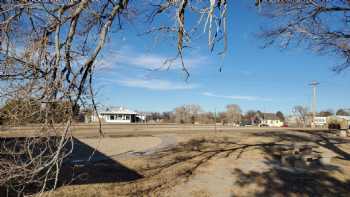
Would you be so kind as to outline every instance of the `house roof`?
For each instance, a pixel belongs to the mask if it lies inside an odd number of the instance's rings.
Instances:
[[[108,108],[104,111],[101,111],[100,114],[139,114],[136,112],[123,107],[113,107],[112,108]]]
[[[279,118],[275,115],[277,114],[271,113],[262,113],[262,118],[265,120],[279,120]]]

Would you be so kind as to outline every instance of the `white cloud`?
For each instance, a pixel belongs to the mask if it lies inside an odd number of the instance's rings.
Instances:
[[[209,92],[203,92],[202,95],[212,97],[227,99],[240,100],[254,101],[255,100],[269,101],[272,99],[268,99],[254,96],[249,96],[233,95],[222,95],[216,94]]]
[[[153,70],[158,69],[164,70],[167,69],[178,69],[182,68],[180,58],[174,59],[174,57],[170,55],[169,56],[152,53],[141,53],[131,49],[125,49],[118,51],[111,51],[105,54],[101,60],[97,63],[98,67],[106,69],[107,68],[111,68],[117,66],[122,66],[126,65],[141,68]],[[196,67],[202,65],[206,65],[210,63],[209,59],[205,56],[196,55],[191,57],[185,57],[184,59],[185,67],[190,68]]]
[[[172,82],[167,80],[153,79],[122,79],[124,80],[119,80],[116,82],[123,86],[132,87],[143,88],[153,90],[163,90],[161,91],[168,90],[187,90],[195,88],[199,86],[195,84],[190,84],[183,82],[184,83],[176,82]]]

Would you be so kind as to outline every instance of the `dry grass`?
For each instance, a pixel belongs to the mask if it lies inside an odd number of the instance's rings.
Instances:
[[[331,163],[314,168],[310,171],[294,171],[289,169],[279,168],[269,148],[274,146],[289,145],[299,143],[316,144],[320,142],[313,133],[285,132],[275,133],[259,132],[238,133],[226,132],[208,135],[200,135],[196,134],[181,136],[183,142],[176,147],[158,151],[150,155],[117,159],[121,164],[141,174],[143,178],[127,182],[99,183],[83,185],[73,185],[60,187],[50,195],[55,197],[82,196],[92,197],[97,196],[187,196],[286,196],[348,196],[350,192],[350,170],[348,164],[349,160],[340,154],[336,153],[338,146],[347,147],[348,141],[333,139],[334,144],[321,145],[327,141],[320,143],[318,151],[328,150],[327,154],[333,153]],[[350,149],[343,149],[345,153],[350,153]],[[343,157],[343,159],[335,159],[335,157]]]

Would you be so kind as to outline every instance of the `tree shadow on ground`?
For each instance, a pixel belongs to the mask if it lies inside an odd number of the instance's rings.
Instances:
[[[253,184],[258,188],[252,196],[260,197],[277,196],[289,197],[290,196],[310,196],[314,197],[323,196],[327,196],[348,197],[350,194],[350,181],[342,181],[329,175],[327,171],[318,171],[310,172],[306,171],[300,172],[296,172],[291,170],[279,168],[274,167],[268,171],[262,172],[251,171],[249,172],[244,172],[240,169],[236,169],[233,173],[239,180],[234,183],[241,187],[248,187]]]
[[[92,147],[84,143],[80,140],[76,138],[73,138],[74,148],[72,153],[64,162],[59,178],[61,185],[67,184],[74,185],[84,184],[107,183],[124,182],[133,181],[144,177],[134,170],[127,167]]]
[[[243,153],[252,149],[258,149],[266,147],[270,147],[278,144],[278,142],[267,143],[245,144],[239,143],[231,139],[226,138],[208,139],[202,138],[204,139],[193,139],[188,142],[179,144],[178,146],[164,149],[153,154],[148,158],[150,162],[142,171],[146,172],[147,175],[145,180],[149,180],[153,179],[157,181],[149,181],[153,184],[148,184],[147,187],[141,187],[127,194],[131,196],[137,195],[138,196],[150,196],[148,195],[162,196],[164,191],[176,185],[190,180],[196,173],[198,168],[205,166],[209,161],[221,158],[235,157],[235,158],[239,159]]]
[[[61,185],[70,184],[111,183],[125,182],[128,184],[115,184],[112,192],[117,196],[162,196],[171,187],[190,180],[197,173],[199,168],[205,168],[208,163],[219,158],[249,159],[249,154],[256,150],[263,154],[260,161],[267,165],[266,169],[253,169],[249,170],[234,166],[234,171],[226,176],[232,176],[233,190],[237,190],[239,196],[254,196],[258,197],[267,196],[350,196],[350,189],[349,172],[343,172],[343,167],[337,164],[320,162],[320,158],[315,159],[311,162],[293,156],[296,147],[302,145],[319,146],[332,152],[338,159],[349,162],[349,151],[339,146],[349,143],[349,139],[339,138],[332,134],[321,131],[312,132],[300,130],[293,131],[268,131],[249,134],[255,141],[244,142],[232,137],[223,137],[196,139],[180,144],[176,147],[166,148],[145,157],[147,165],[139,169],[145,177],[113,160],[102,153],[96,151],[92,160],[87,159],[95,149],[74,138],[75,151],[65,162],[64,167],[61,172]],[[292,155],[294,160],[284,159],[282,154],[275,153],[286,153],[288,157]],[[310,154],[321,154],[315,147]],[[348,174],[343,177],[336,176],[336,174]],[[249,195],[242,192],[249,190]],[[255,158],[248,162],[256,162]],[[132,180],[139,180],[130,182]]]
[[[57,188],[66,185],[94,184],[99,183],[115,183],[133,181],[144,177],[134,170],[127,167],[92,147],[84,143],[76,138],[72,139],[74,150],[68,157],[63,160],[63,163],[59,171],[58,182]],[[0,196],[16,196],[19,194],[14,191],[8,190],[4,187],[0,187]],[[34,187],[30,185],[25,189],[21,195],[28,194],[32,194],[40,191],[41,187]],[[0,138],[1,142],[6,141],[15,141],[14,145],[18,146],[27,139],[23,138]],[[47,185],[47,189],[51,188],[53,184],[52,181],[48,181]],[[71,145],[67,145],[67,149],[71,149]],[[51,140],[54,140],[53,136]]]
[[[338,158],[345,160],[350,160],[350,153],[340,148],[339,145],[344,144],[350,144],[350,138],[346,138],[338,137],[332,132],[323,130],[314,130],[310,131],[298,129],[294,129],[287,132],[270,131],[266,132],[257,132],[253,135],[261,137],[270,137],[275,140],[282,141],[286,141],[298,143],[313,143],[330,151],[336,154]]]
[[[133,181],[144,177],[137,172],[125,166],[92,147],[84,143],[78,139],[74,137],[74,149],[71,155],[65,160],[61,173],[60,181],[64,183],[75,184],[105,183],[124,182]]]
[[[251,171],[245,172],[240,169],[235,169],[233,174],[238,180],[234,183],[241,187],[249,187],[253,185],[258,188],[253,196],[259,197],[272,196],[282,196],[286,197],[291,196],[330,196],[345,197],[350,196],[350,182],[349,177],[345,180],[336,176],[336,173],[341,174],[343,173],[342,169],[337,165],[330,162],[324,163],[316,159],[313,164],[309,164],[304,160],[300,159],[298,167],[289,165],[281,161],[281,158],[277,158],[271,147],[265,148],[264,152],[271,158],[265,161],[269,166],[269,170],[260,172],[256,171]],[[334,153],[338,159],[349,160],[349,153],[337,146],[341,144],[350,143],[349,139],[340,138],[335,136],[334,134],[323,131],[314,131],[294,130],[290,132],[260,132],[255,134],[256,136],[273,138],[276,141],[296,144],[307,144],[313,146],[318,146],[326,149]],[[312,151],[319,153],[316,149]]]
[[[176,147],[163,150],[152,155],[150,160],[155,161],[144,170],[152,172],[150,177],[165,174],[168,170],[174,174],[162,183],[155,184],[137,193],[145,195],[158,192],[188,180],[195,174],[198,168],[203,167],[211,160],[228,157],[233,157],[238,160],[244,155],[249,155],[251,150],[260,150],[263,154],[263,162],[267,165],[267,169],[263,170],[255,169],[248,171],[239,168],[235,168],[232,173],[234,182],[234,188],[244,191],[244,187],[250,191],[249,195],[241,193],[237,196],[256,196],[256,197],[269,196],[350,196],[350,183],[349,176],[345,179],[337,177],[335,174],[342,174],[342,168],[335,164],[321,162],[322,156],[318,158],[308,158],[303,160],[300,155],[322,155],[315,146],[320,146],[334,153],[339,159],[348,160],[348,152],[338,147],[339,144],[349,143],[349,139],[342,139],[328,133],[314,132],[312,133],[301,130],[288,132],[261,132],[253,134],[253,136],[258,136],[261,142],[251,143],[242,143],[233,138],[201,139],[197,139],[181,144]],[[294,156],[296,147],[300,146],[311,145],[311,152],[306,154],[302,151]],[[284,156],[276,154],[276,150],[282,149],[292,150],[288,153],[282,152],[289,158],[293,158],[293,160],[283,160]],[[253,184],[259,189],[249,190]]]

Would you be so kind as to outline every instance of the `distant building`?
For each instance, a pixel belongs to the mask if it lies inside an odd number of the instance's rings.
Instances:
[[[317,127],[326,127],[327,125],[327,117],[323,117],[317,116],[314,118],[314,125]]]
[[[271,127],[282,127],[284,124],[284,122],[279,119],[276,115],[277,114],[271,113],[262,113],[261,122],[260,124],[263,125],[263,124],[268,126]]]
[[[121,107],[118,107],[114,108],[107,108],[106,110],[99,112],[99,116],[100,118],[103,122],[112,123],[129,123],[144,122],[146,118],[146,116],[135,111],[130,110],[126,108]],[[98,121],[98,117],[95,115],[93,115],[91,119],[92,122],[96,122]]]

